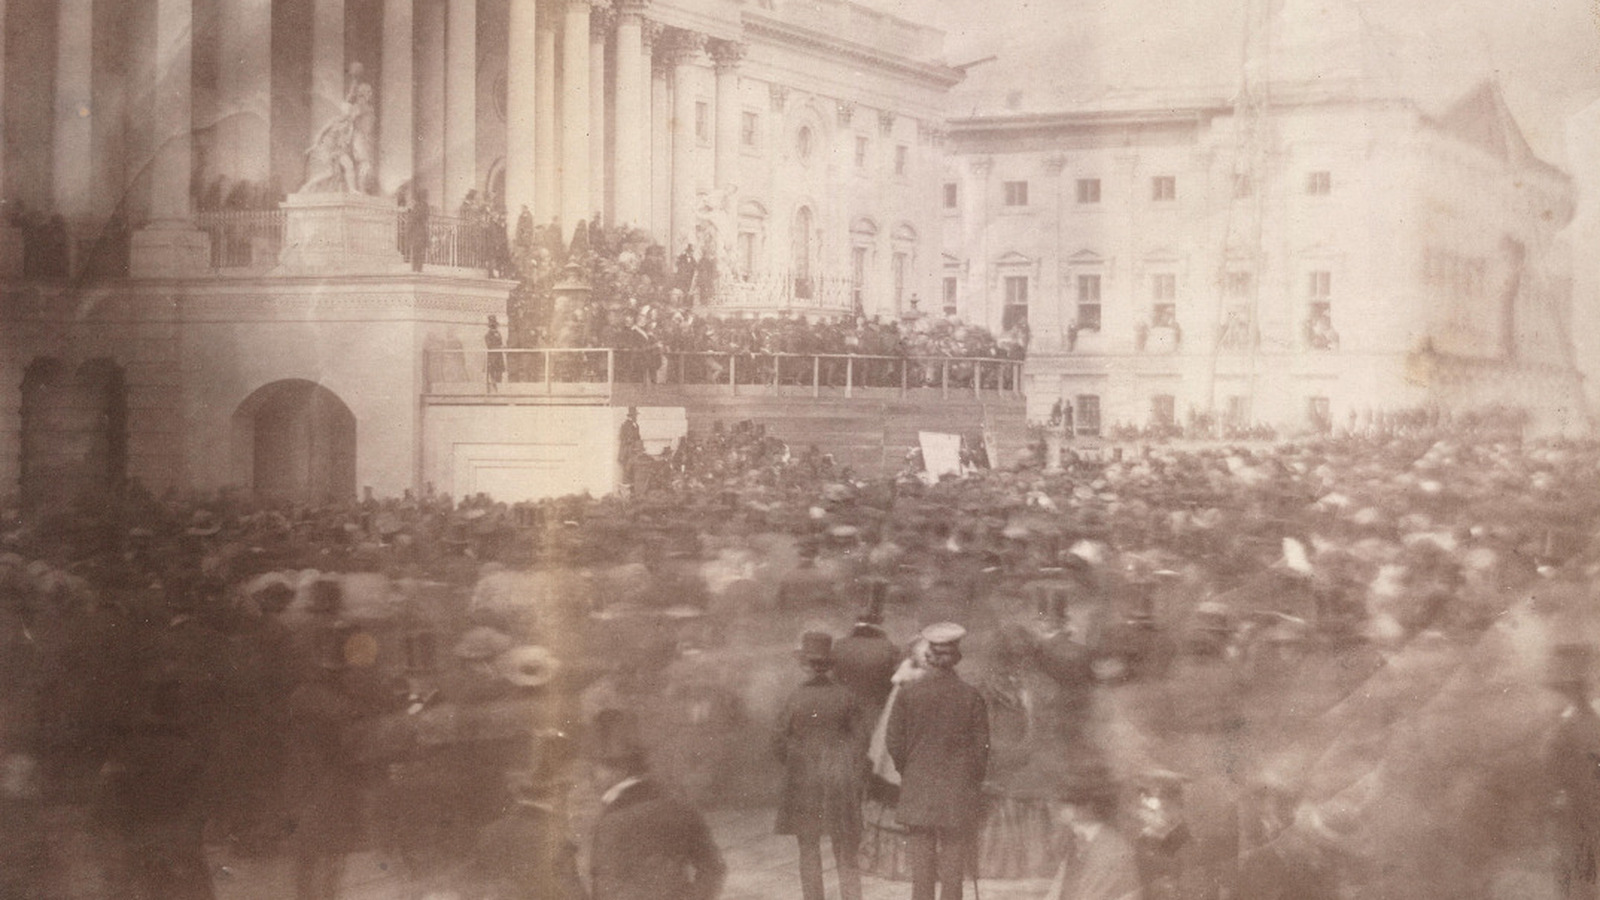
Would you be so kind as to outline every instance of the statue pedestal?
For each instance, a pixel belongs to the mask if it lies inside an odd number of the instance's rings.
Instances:
[[[129,275],[134,278],[155,278],[178,277],[203,273],[210,267],[210,236],[205,232],[195,229],[187,222],[155,222],[132,233],[129,245]]]
[[[406,270],[399,247],[401,236],[400,210],[389,200],[368,195],[344,193],[299,194],[288,195],[281,206],[285,214],[283,247],[278,260],[281,269],[304,274],[341,273],[380,273]]]

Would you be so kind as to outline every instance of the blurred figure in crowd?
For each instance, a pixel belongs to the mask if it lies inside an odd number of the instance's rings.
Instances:
[[[895,818],[909,829],[908,853],[912,877],[912,900],[934,900],[936,888],[939,900],[961,900],[964,877],[975,854],[974,842],[982,809],[982,786],[986,773],[990,746],[988,713],[982,694],[955,674],[955,668],[962,658],[959,643],[967,630],[956,623],[944,622],[926,627],[921,636],[929,643],[928,675],[906,686],[896,699],[887,727],[886,747],[901,775],[901,792]]]
[[[823,900],[824,890],[820,843],[822,835],[828,835],[835,862],[841,900],[860,900],[861,877],[857,859],[861,833],[861,800],[869,720],[854,693],[829,676],[834,664],[831,636],[821,632],[806,632],[795,655],[810,676],[790,697],[777,721],[773,750],[785,768],[784,786],[777,814],[776,833],[796,835],[799,844],[801,885],[803,900]]]
[[[593,769],[596,788],[601,791],[601,812],[595,825],[590,860],[592,900],[714,900],[720,893],[727,869],[702,814],[670,794],[649,776],[636,722],[627,713],[614,709],[600,711],[593,724]]]

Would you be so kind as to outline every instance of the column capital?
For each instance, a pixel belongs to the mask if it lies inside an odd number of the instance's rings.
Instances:
[[[882,136],[889,137],[892,133],[893,127],[897,116],[891,111],[883,110],[878,113],[879,126]]]
[[[598,12],[602,10],[609,10],[612,4],[610,0],[565,0],[564,4],[568,9],[579,8],[587,8],[592,12]]]
[[[664,33],[666,27],[654,20],[646,18],[641,21],[641,40],[643,49],[648,52],[653,52],[653,49]],[[623,15],[629,15],[626,10]]]
[[[769,99],[772,112],[779,113],[784,113],[789,93],[789,88],[785,85],[775,84],[769,84]]]
[[[710,39],[707,48],[716,68],[722,70],[736,68],[747,52],[747,45],[740,42],[720,39]]]
[[[671,27],[666,27],[655,42],[654,53],[657,64],[670,67],[690,62],[705,50],[708,38],[704,33]]]
[[[651,0],[614,0],[614,5],[617,13],[622,16],[631,15],[643,15],[649,8]]]
[[[856,104],[851,101],[840,100],[836,102],[837,120],[839,127],[848,127],[852,122],[854,113],[856,109]]]
[[[609,5],[595,4],[590,13],[590,30],[592,39],[604,39],[614,27],[619,15],[616,9]]]

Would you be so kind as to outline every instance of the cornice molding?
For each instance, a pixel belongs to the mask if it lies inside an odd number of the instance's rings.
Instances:
[[[869,47],[793,25],[752,12],[746,12],[744,19],[745,31],[748,36],[765,38],[774,42],[813,50],[839,59],[889,72],[944,89],[952,87],[962,80],[963,74],[958,70],[942,64],[928,63],[887,56]]]

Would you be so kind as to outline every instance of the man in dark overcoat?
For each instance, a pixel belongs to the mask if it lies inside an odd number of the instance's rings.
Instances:
[[[966,632],[960,625],[946,622],[926,627],[921,635],[928,644],[929,673],[920,680],[907,684],[897,696],[887,724],[886,746],[902,778],[897,820],[909,829],[908,853],[913,885],[912,900],[934,900],[936,883],[940,900],[961,900],[963,875],[974,856],[974,844],[982,813],[982,790],[990,747],[987,708],[980,691],[961,680],[954,670],[961,658],[959,642]]]
[[[838,682],[851,690],[861,703],[870,720],[875,720],[886,702],[892,687],[891,679],[902,658],[901,650],[884,634],[882,609],[888,586],[885,579],[875,579],[868,582],[869,600],[867,607],[858,615],[850,633],[833,645],[834,675]]]
[[[506,773],[505,784],[510,801],[504,815],[482,828],[476,850],[475,873],[490,897],[500,900],[586,900],[587,895],[578,876],[576,848],[567,834],[564,814],[559,805],[559,788],[555,774],[547,764],[530,769],[517,769]]]
[[[861,831],[861,803],[866,765],[866,739],[871,735],[868,717],[854,694],[829,676],[833,664],[831,636],[820,632],[807,632],[796,655],[810,676],[790,697],[777,721],[773,750],[785,767],[784,787],[777,815],[776,833],[796,836],[799,844],[799,866],[803,900],[823,900],[824,890],[820,844],[823,833],[829,836],[838,875],[840,900],[860,900],[861,886],[858,853]]]
[[[593,729],[593,766],[596,785],[602,792],[601,811],[595,825],[590,856],[592,900],[714,900],[720,892],[727,869],[704,818],[697,810],[670,794],[649,777],[636,723],[624,712],[612,709],[597,714]]]
[[[1566,704],[1544,748],[1544,759],[1554,791],[1557,886],[1561,897],[1595,897],[1600,863],[1600,745],[1600,720],[1590,703],[1588,683],[1594,652],[1589,644],[1567,643],[1554,647],[1548,683]]]

